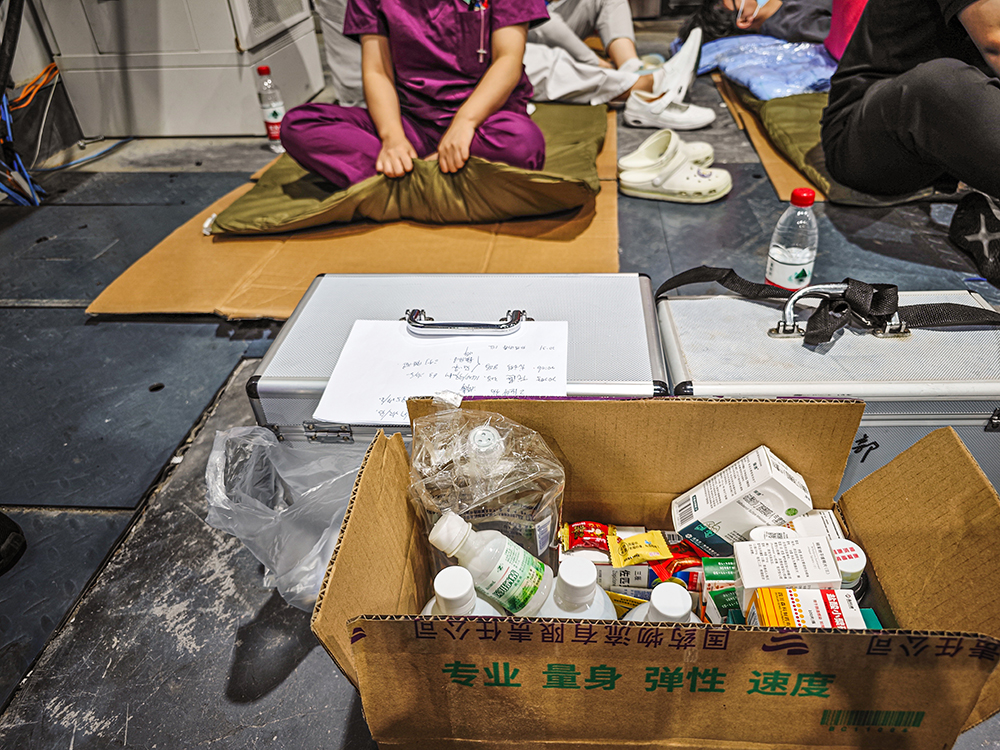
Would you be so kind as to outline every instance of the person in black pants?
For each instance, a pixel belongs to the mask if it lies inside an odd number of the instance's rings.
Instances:
[[[25,551],[26,547],[26,541],[21,529],[14,521],[0,512],[0,576],[12,568]]]
[[[1000,0],[869,0],[832,80],[828,104],[822,120],[822,140],[828,171],[845,186],[874,195],[904,195],[933,185],[955,188],[959,180],[978,192],[970,193],[959,202],[948,234],[952,241],[973,258],[982,275],[995,285],[1000,286],[1000,169]]]

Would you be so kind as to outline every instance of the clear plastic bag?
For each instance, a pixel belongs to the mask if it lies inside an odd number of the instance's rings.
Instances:
[[[450,510],[459,514],[477,530],[498,530],[533,554],[542,557],[557,538],[566,475],[562,465],[538,433],[498,414],[457,409],[439,402],[440,410],[415,420],[413,426],[410,497],[430,528],[443,512]]]
[[[266,568],[264,586],[275,587],[289,604],[309,612],[313,608],[349,502],[355,479],[367,446],[361,445],[292,444],[279,441],[270,430],[260,427],[242,427],[217,433],[206,471],[209,507],[206,523],[238,537]]]

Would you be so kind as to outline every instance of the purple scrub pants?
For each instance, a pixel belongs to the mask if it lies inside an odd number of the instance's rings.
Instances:
[[[367,109],[320,103],[312,103],[295,107],[285,114],[281,124],[281,140],[286,150],[301,166],[322,176],[338,188],[346,188],[376,174],[375,163],[381,148],[381,141]],[[490,116],[477,130],[470,147],[470,155],[526,169],[537,170],[543,168],[545,157],[545,145],[542,133],[526,114],[500,110]],[[434,153],[445,129],[411,120],[404,113],[402,120],[404,132],[420,158]]]

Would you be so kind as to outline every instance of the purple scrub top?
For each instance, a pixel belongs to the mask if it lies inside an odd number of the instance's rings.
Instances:
[[[397,89],[403,114],[445,128],[449,125],[455,113],[471,94],[491,63],[491,32],[502,27],[548,19],[545,0],[490,0],[486,10],[474,10],[462,0],[348,0],[344,28],[345,35],[356,37],[366,34],[387,36],[393,61]],[[522,68],[521,79],[501,110],[524,112],[532,93],[532,88]]]

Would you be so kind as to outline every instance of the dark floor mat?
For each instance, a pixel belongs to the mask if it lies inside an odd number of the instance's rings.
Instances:
[[[5,408],[0,411],[0,431],[9,437],[8,449],[0,453],[0,505],[134,508],[239,361],[247,342],[228,338],[232,328],[207,324],[106,322],[86,325],[86,317],[80,310],[6,310],[0,310],[5,362]]]
[[[125,530],[133,515],[132,511],[78,511],[6,508],[2,511],[20,525],[27,539],[27,549],[17,564],[0,579],[0,706],[4,705],[59,624],[73,606],[89,580],[96,573],[114,544]]]
[[[205,206],[246,181],[246,174],[226,173],[128,173],[83,175],[76,173],[55,180],[50,201],[39,208],[0,207],[0,301],[7,306],[20,302],[58,301],[84,307],[129,266]]]
[[[205,524],[204,468],[216,430],[254,421],[243,389],[256,364],[246,364],[227,389],[214,415],[210,418],[161,493],[157,494],[76,612],[73,620],[58,634],[0,720],[0,747],[47,747],[103,748],[123,746],[174,748],[219,747],[349,748],[376,750],[361,714],[359,697],[309,630],[310,613],[294,609],[261,585],[261,567],[238,540]]]
[[[168,172],[112,173],[89,173],[84,180],[72,180],[66,179],[50,188],[50,196],[47,205],[71,204],[76,205],[190,205],[199,209],[239,186],[247,182],[247,172],[210,173],[190,172]]]

